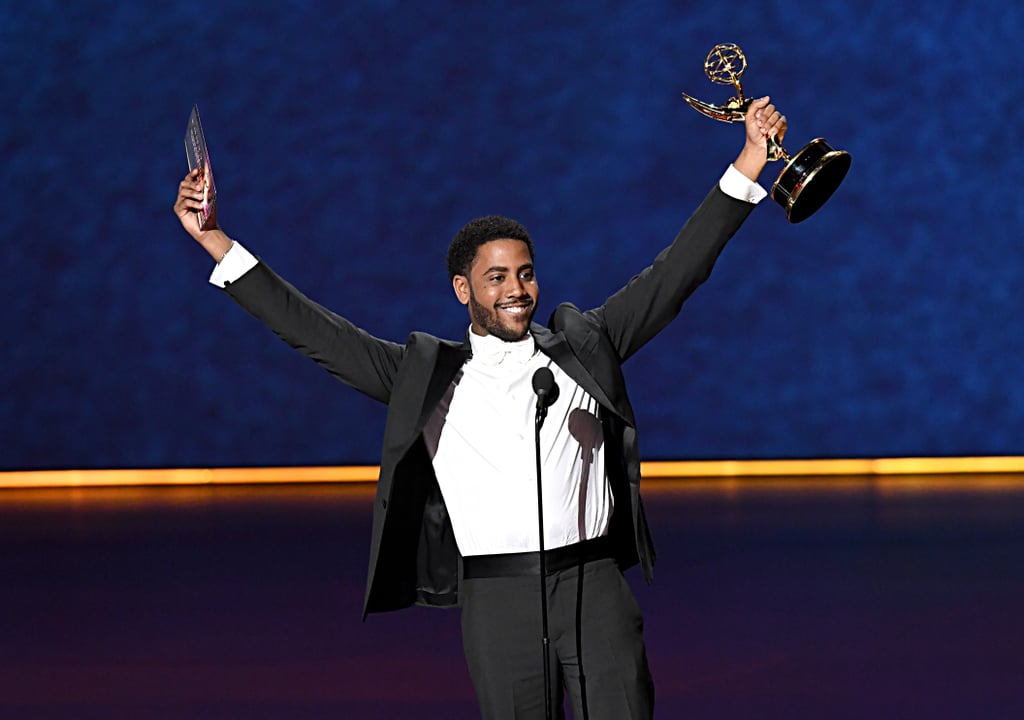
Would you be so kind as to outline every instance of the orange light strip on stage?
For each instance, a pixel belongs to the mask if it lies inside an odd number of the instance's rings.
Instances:
[[[938,475],[992,473],[1024,473],[1024,456],[980,456],[976,457],[921,457],[858,459],[801,459],[718,461],[641,462],[641,471],[644,478],[669,478],[810,477],[887,475]]]
[[[217,468],[60,470],[0,472],[0,488],[133,486],[230,485],[359,482],[376,482],[379,470],[378,466],[323,466],[315,467]]]
[[[962,475],[1000,473],[1024,473],[1024,456],[939,457],[860,459],[805,459],[642,462],[641,467],[642,477],[654,479],[701,479],[846,477],[855,476]],[[212,485],[244,485],[312,483],[376,482],[379,466],[319,466],[305,467],[57,470],[0,472],[0,489],[11,488]]]

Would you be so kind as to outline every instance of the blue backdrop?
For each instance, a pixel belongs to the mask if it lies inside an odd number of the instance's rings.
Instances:
[[[292,352],[206,282],[212,263],[181,229],[170,208],[185,165],[183,130],[193,102],[200,106],[217,174],[223,227],[313,297],[382,337],[401,341],[413,328],[461,338],[469,319],[448,285],[443,258],[449,238],[466,219],[491,212],[512,215],[527,225],[537,242],[542,318],[562,299],[593,306],[639,270],[666,244],[741,147],[743,129],[704,119],[681,102],[681,92],[723,103],[731,89],[707,82],[701,63],[716,42],[739,43],[747,55],[746,94],[770,94],[790,119],[789,150],[819,136],[853,153],[853,169],[838,194],[813,218],[794,227],[771,200],[756,210],[680,318],[627,366],[646,459],[1024,454],[1020,269],[1024,266],[1021,143],[1024,97],[1018,66],[1024,15],[1018,2],[781,2],[775,3],[451,2],[16,3],[0,15],[0,74],[6,105],[0,124],[4,213],[0,299],[6,327],[0,406],[3,469],[372,463],[377,461],[384,411]]]

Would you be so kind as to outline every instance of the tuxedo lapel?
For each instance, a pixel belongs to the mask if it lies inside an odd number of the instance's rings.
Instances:
[[[446,342],[437,344],[437,352],[419,411],[419,415],[416,426],[416,433],[421,431],[459,370],[471,355],[470,345],[467,339],[462,345]]]

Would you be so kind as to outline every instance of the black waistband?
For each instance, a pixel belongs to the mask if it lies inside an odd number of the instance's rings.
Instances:
[[[540,551],[515,553],[469,556],[463,557],[463,576],[468,579],[479,578],[539,575],[541,562]],[[610,539],[605,536],[546,551],[544,559],[547,574],[578,566],[595,560],[614,557]]]

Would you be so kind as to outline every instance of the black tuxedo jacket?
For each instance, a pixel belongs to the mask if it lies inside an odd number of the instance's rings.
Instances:
[[[458,603],[459,557],[444,503],[421,432],[452,379],[470,354],[469,341],[451,342],[423,333],[411,333],[404,345],[379,339],[303,296],[262,262],[225,289],[241,305],[299,351],[313,359],[340,380],[388,405],[373,523],[364,614],[418,605],[450,606]],[[683,302],[708,276],[721,251],[754,206],[727,196],[716,185],[668,248],[600,307],[582,312],[570,303],[557,306],[546,327],[535,323],[530,329],[540,349],[601,404],[606,453],[606,466],[616,502],[610,529],[623,568],[639,562],[650,583],[655,556],[640,497],[640,463],[634,417],[623,378],[622,364],[677,315]]]

